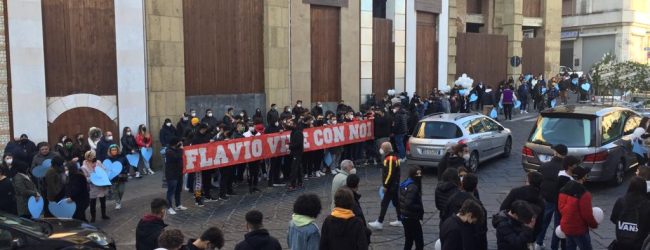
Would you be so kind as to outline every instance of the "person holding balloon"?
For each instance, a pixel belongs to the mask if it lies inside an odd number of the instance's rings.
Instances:
[[[513,90],[513,86],[511,85],[507,87],[506,87],[501,94],[501,98],[500,99],[503,106],[505,119],[508,120],[512,120],[512,111],[514,104],[517,100],[517,98]]]
[[[113,164],[121,167],[121,169],[118,167],[119,173],[111,179],[113,186],[114,195],[116,203],[115,209],[117,210],[121,209],[122,205],[121,201],[125,190],[126,182],[128,181],[129,163],[121,153],[119,146],[116,144],[111,144],[108,148],[108,158],[105,158],[104,165]]]
[[[566,235],[566,245],[568,250],[574,250],[578,248],[582,250],[592,250],[591,240],[589,233],[589,229],[594,229],[598,227],[598,223],[592,208],[592,195],[583,185],[590,170],[580,166],[576,166],[572,173],[573,180],[569,181],[560,191],[558,202],[558,207],[561,214],[560,227],[560,231]]]
[[[91,150],[85,153],[85,160],[81,168],[89,184],[90,211],[91,218],[90,222],[93,223],[95,222],[96,214],[96,203],[99,198],[102,219],[107,220],[111,218],[106,215],[106,195],[111,182],[109,182],[107,186],[99,186],[92,182],[92,178],[91,175],[100,169],[106,171],[101,162],[97,161],[95,150]]]

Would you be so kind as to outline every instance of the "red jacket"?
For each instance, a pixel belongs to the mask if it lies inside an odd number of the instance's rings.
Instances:
[[[147,148],[151,147],[152,141],[150,136],[146,137],[142,134],[141,135],[140,133],[136,135],[136,142],[139,148],[145,147]]]
[[[589,228],[597,228],[598,224],[593,215],[592,209],[591,194],[585,189],[583,185],[575,181],[570,181],[560,190],[558,206],[561,216],[560,226],[561,226],[563,232],[568,236],[578,236],[583,235],[588,232]]]

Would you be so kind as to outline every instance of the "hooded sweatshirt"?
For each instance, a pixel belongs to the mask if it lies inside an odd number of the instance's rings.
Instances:
[[[273,237],[269,234],[268,230],[264,229],[257,229],[259,230],[254,230],[246,234],[243,241],[236,245],[235,250],[281,250],[282,248],[278,240]]]
[[[136,250],[145,250],[156,249],[158,246],[158,237],[167,226],[161,218],[155,215],[147,214],[139,221],[136,230]]]
[[[321,250],[368,250],[368,241],[365,230],[365,226],[361,220],[362,219],[357,218],[351,210],[336,207],[323,223],[319,248]]]
[[[305,215],[293,214],[291,222],[289,223],[289,227],[287,235],[287,243],[290,249],[295,250],[319,250],[320,235],[319,230],[317,226],[314,222],[316,219]]]

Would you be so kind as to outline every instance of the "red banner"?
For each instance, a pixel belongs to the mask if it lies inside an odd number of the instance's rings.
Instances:
[[[190,173],[229,166],[281,156],[289,154],[288,147],[289,143],[290,131],[268,134],[257,136],[189,146],[185,146],[183,159],[184,165],[183,173]],[[372,120],[360,121],[305,129],[303,130],[304,140],[304,152],[313,151],[355,143],[373,139],[373,124]]]

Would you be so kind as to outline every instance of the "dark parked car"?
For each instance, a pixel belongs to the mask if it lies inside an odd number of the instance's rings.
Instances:
[[[88,224],[78,220],[49,218],[36,220],[31,220],[0,212],[0,250],[11,249],[116,249],[115,244],[113,239],[108,237],[104,232]]]
[[[638,161],[632,150],[630,136],[640,122],[641,116],[634,111],[626,108],[606,106],[587,106],[567,105],[545,110],[541,112],[522,151],[522,160],[523,168],[528,171],[537,170],[542,163],[548,161],[552,158],[553,152],[550,145],[565,144],[568,148],[569,155],[578,156],[582,161],[581,165],[591,170],[588,176],[588,181],[609,181],[617,185],[622,183],[625,171],[638,165]]]

